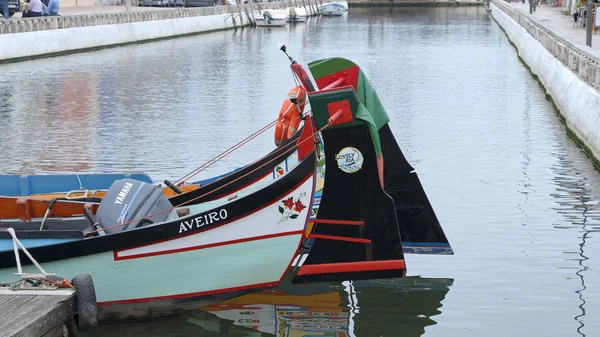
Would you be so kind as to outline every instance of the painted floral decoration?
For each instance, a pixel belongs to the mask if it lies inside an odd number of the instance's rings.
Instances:
[[[284,174],[284,171],[282,167],[278,166],[276,169],[277,175],[280,176]]]
[[[306,208],[306,204],[305,206],[300,199],[307,193],[303,192],[294,201],[294,197],[290,197],[281,201],[283,205],[278,206],[279,211],[282,215],[280,222],[282,222],[288,219],[295,219],[299,216],[301,211]]]

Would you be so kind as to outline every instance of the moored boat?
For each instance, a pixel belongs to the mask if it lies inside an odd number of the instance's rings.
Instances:
[[[383,166],[384,186],[385,192],[394,199],[403,245],[404,254],[453,254],[452,249],[448,241],[414,169],[406,160],[388,125],[389,118],[371,85],[356,65],[347,60],[336,58],[309,63],[310,70],[315,73],[316,85],[309,81],[305,82],[306,88],[294,87],[289,94],[300,99],[298,112],[289,99],[283,102],[275,134],[275,143],[279,147],[260,160],[215,178],[193,183],[199,185],[180,195],[174,195],[170,199],[174,204],[194,198],[193,203],[200,203],[227,195],[232,196],[238,191],[248,188],[254,184],[263,183],[284,173],[297,163],[296,154],[285,147],[298,138],[298,132],[291,131],[301,127],[297,119],[283,118],[287,112],[294,116],[303,110],[307,90],[314,92],[324,89],[333,84],[340,85],[351,84],[364,102],[368,112],[382,110],[381,117],[373,116],[377,121],[378,135],[382,152],[379,159],[383,164],[383,158],[387,158]],[[11,207],[5,207],[1,205],[5,198],[0,197],[0,228],[13,225],[32,230],[40,228],[42,218],[48,210],[49,200],[21,199],[21,206],[17,208],[17,198],[10,198]],[[73,226],[74,216],[78,218],[84,229],[88,222],[83,216],[83,209],[86,201],[62,201],[56,203],[49,213],[46,222],[50,228],[62,229],[64,222],[55,218],[66,217],[70,218],[66,223],[67,228]],[[322,155],[317,166],[317,181],[311,214],[311,218],[316,218],[319,209],[326,165]],[[274,159],[281,150],[285,151],[286,159],[279,162]],[[323,142],[317,134],[316,136],[323,155]],[[349,71],[349,76],[338,76],[345,71]],[[17,220],[17,223],[1,219],[12,218]],[[365,98],[370,95],[377,99],[369,101]],[[322,69],[345,69],[339,72]]]
[[[165,316],[277,285],[286,280],[301,282],[403,277],[406,272],[398,212],[394,199],[385,190],[384,178],[396,179],[392,157],[384,166],[383,155],[391,142],[380,135],[389,120],[360,68],[349,60],[334,58],[311,63],[310,70],[316,81],[316,87],[301,66],[292,60],[292,70],[309,98],[312,112],[302,115],[303,126],[270,155],[233,173],[235,180],[227,176],[215,181],[219,188],[208,185],[168,199],[158,186],[125,178],[113,183],[95,211],[84,208],[90,226],[85,228],[17,230],[17,236],[23,240],[31,255],[47,269],[69,279],[81,271],[93,275],[102,320],[115,320]],[[326,165],[323,189],[318,209],[314,210],[315,176],[318,157],[315,150],[320,132],[323,138]],[[0,282],[10,281],[15,260],[11,247],[0,247]],[[287,172],[266,178],[258,169],[269,166],[269,174],[273,173],[271,164],[281,162],[282,153],[298,159]],[[10,240],[5,232],[0,231],[0,240]],[[297,96],[289,100],[297,106]],[[311,221],[317,226],[307,226]],[[20,261],[27,261],[23,254]]]
[[[269,10],[267,11],[262,11],[262,16],[255,17],[255,25],[258,27],[283,27],[287,25],[288,19],[288,14],[286,10]]]
[[[145,173],[110,173],[54,174],[37,175],[35,174],[0,174],[0,195],[7,196],[28,196],[38,194],[49,194],[59,192],[66,192],[74,190],[87,191],[106,190],[115,180],[129,178],[151,183],[152,179]]]
[[[172,205],[156,186],[133,179],[117,180],[110,188],[93,216],[93,225],[85,230],[58,231],[54,230],[16,231],[17,235],[31,254],[44,268],[69,279],[82,270],[94,279],[100,320],[119,320],[166,316],[278,284],[285,275],[296,255],[304,236],[314,189],[315,154],[312,146],[311,129],[306,127],[298,141],[298,164],[292,170],[262,186],[240,193],[236,199],[224,198],[200,204],[186,204]],[[15,256],[11,246],[0,249],[0,279],[4,282],[14,279]],[[3,239],[7,240],[8,232],[0,231]],[[36,240],[48,240],[42,245],[36,244]],[[20,261],[27,261],[23,254]]]
[[[288,22],[296,22],[294,23],[301,22],[306,22],[308,17],[307,12],[304,8],[300,7],[289,7],[288,10],[289,15],[288,18]]]
[[[337,2],[332,2],[323,4],[323,5],[318,8],[319,14],[323,15],[324,16],[341,16],[348,11],[348,5],[346,1],[335,1]]]

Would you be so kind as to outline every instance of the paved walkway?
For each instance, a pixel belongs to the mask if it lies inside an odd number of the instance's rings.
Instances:
[[[526,0],[525,4],[513,2],[509,4],[514,8],[519,10],[529,18],[533,19],[564,39],[574,44],[586,47],[586,27],[573,27],[573,16],[569,15],[565,15],[560,12],[566,8],[556,7],[551,7],[546,5],[538,6],[533,14],[529,15],[529,4]],[[596,33],[592,32],[592,45],[593,53],[599,57],[600,57],[600,27]]]
[[[118,13],[127,11],[125,5],[100,5],[96,6],[89,6],[67,7],[60,7],[60,16],[75,15],[98,14]],[[136,6],[132,6],[131,10],[135,12],[146,11],[168,10],[172,10],[175,8],[169,7],[162,7]],[[20,18],[22,14],[21,12],[13,14],[13,18]],[[179,9],[182,7],[176,7]]]

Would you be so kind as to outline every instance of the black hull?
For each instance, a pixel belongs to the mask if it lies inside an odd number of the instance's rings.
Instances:
[[[349,263],[355,265],[349,270],[341,270],[337,272],[328,272],[304,274],[301,270],[295,278],[293,283],[308,282],[323,282],[380,278],[399,278],[405,275],[405,267],[380,270],[368,264],[361,267],[362,262],[400,261],[404,263],[400,233],[393,199],[381,187],[374,148],[367,124],[353,124],[348,126],[332,129],[326,129],[322,132],[326,159],[326,176],[317,221],[312,234],[338,238],[342,240],[318,239],[313,242],[310,253],[301,269],[305,269],[320,265],[326,268],[328,265]],[[363,167],[354,173],[347,173],[338,168],[336,156],[343,148],[352,147],[363,153]],[[328,219],[341,220],[339,224],[319,224],[319,219]],[[363,221],[365,226],[344,225],[344,220]],[[342,238],[371,240],[371,243],[353,242],[345,242]]]
[[[388,124],[379,129],[379,134],[384,162],[384,180],[385,190],[394,200],[404,252],[409,253],[432,254],[454,254],[447,238],[423,188],[418,176],[413,167],[409,164],[401,150]]]

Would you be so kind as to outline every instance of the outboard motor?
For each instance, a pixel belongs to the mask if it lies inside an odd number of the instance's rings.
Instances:
[[[270,24],[274,19],[273,18],[273,17],[270,12],[266,11],[263,11],[263,17],[266,22]]]
[[[133,179],[122,179],[116,181],[111,185],[99,206],[96,215],[96,223],[108,234],[110,234],[135,228],[149,223],[160,222],[166,220],[170,212],[166,211],[156,215],[131,223],[121,226],[110,228],[111,227],[120,224],[168,209],[172,206],[167,197],[163,194],[163,190],[159,186]]]

